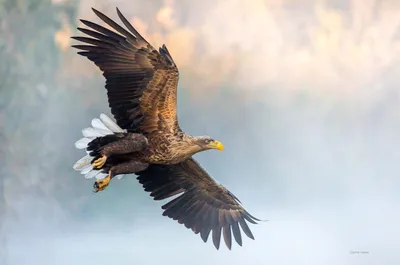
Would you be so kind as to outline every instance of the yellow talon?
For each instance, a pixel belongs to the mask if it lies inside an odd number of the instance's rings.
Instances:
[[[94,164],[92,164],[94,168],[96,168],[100,169],[105,163],[107,159],[107,156],[103,155],[101,155],[103,156],[99,158],[92,163]]]
[[[111,179],[110,175],[107,175],[104,179],[96,180],[93,186],[95,192],[103,191],[109,184]]]

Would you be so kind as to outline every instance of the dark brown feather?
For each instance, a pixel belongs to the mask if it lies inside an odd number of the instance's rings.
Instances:
[[[211,228],[209,227],[204,227],[200,230],[202,231],[200,232],[202,240],[206,243],[208,239],[209,235],[211,231]]]
[[[231,250],[232,242],[230,224],[226,224],[228,225],[223,226],[223,231],[224,239],[225,243],[229,250],[230,248]]]
[[[230,250],[232,245],[232,233],[235,240],[241,247],[242,241],[239,225],[248,237],[254,239],[254,238],[246,222],[255,223],[260,220],[249,214],[240,204],[237,198],[229,191],[221,185],[217,184],[197,162],[191,158],[181,163],[173,165],[151,165],[144,171],[137,173],[139,181],[151,196],[158,199],[160,194],[165,198],[169,198],[178,193],[178,191],[183,193],[161,207],[164,209],[163,215],[173,219],[184,225],[195,233],[199,233],[203,241],[206,242],[211,231],[212,231],[213,242],[214,246],[218,249],[220,245],[221,233],[222,232],[225,244]]]
[[[238,244],[238,245],[242,246],[242,242],[241,233],[237,222],[232,222],[231,224],[232,226],[232,230],[235,240]]]
[[[213,243],[216,249],[219,249],[220,245],[221,231],[222,226],[221,228],[221,226],[217,226],[212,229],[212,235]]]

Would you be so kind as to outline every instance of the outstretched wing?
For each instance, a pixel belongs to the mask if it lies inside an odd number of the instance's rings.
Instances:
[[[77,52],[92,61],[102,70],[105,78],[109,105],[114,116],[119,126],[132,132],[141,133],[147,136],[152,133],[159,131],[174,133],[180,130],[177,119],[176,108],[177,87],[179,76],[178,70],[165,44],[157,51],[139,34],[117,8],[117,12],[119,17],[128,30],[125,29],[99,11],[92,9],[97,16],[116,31],[112,31],[90,21],[80,20],[87,26],[92,29],[77,28],[82,32],[91,37],[71,37],[86,44],[71,46],[83,51]]]
[[[239,224],[243,231],[249,238],[254,239],[253,235],[246,222],[247,221],[254,224],[260,220],[252,216],[240,205],[240,201],[228,190],[215,182],[199,164],[192,158],[181,163],[173,165],[151,165],[144,171],[137,173],[139,181],[147,192],[151,192],[151,196],[156,200],[161,200],[183,193],[161,207],[164,209],[163,215],[171,218],[191,229],[197,234],[200,233],[202,239],[206,243],[211,231],[214,245],[218,250],[220,245],[221,231],[223,235],[226,246],[231,250],[232,237],[232,233],[237,243],[242,246],[242,239]]]

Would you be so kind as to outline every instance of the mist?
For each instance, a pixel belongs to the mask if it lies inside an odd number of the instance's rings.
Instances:
[[[59,1],[30,1],[25,7],[1,4],[2,31],[0,45],[1,58],[5,58],[1,69],[0,100],[0,264],[10,265],[119,264],[204,263],[313,264],[399,264],[400,210],[398,147],[400,143],[400,91],[396,82],[400,72],[400,41],[398,37],[400,22],[400,4],[396,1],[284,1],[254,0],[245,5],[243,1],[123,1]],[[102,113],[110,114],[102,75],[92,63],[74,53],[70,36],[79,34],[75,27],[82,26],[78,18],[100,22],[91,11],[91,6],[117,20],[116,6],[155,47],[166,44],[181,71],[178,92],[178,114],[181,127],[192,135],[209,135],[225,144],[225,152],[207,151],[194,156],[212,177],[233,192],[252,215],[267,221],[250,227],[256,239],[243,238],[243,248],[234,244],[230,252],[223,244],[218,252],[210,241],[204,245],[200,237],[176,222],[161,215],[164,202],[155,202],[142,188],[133,174],[112,182],[106,190],[95,194],[92,190],[93,180],[86,180],[71,167],[84,153],[73,146],[81,136],[81,130]]]

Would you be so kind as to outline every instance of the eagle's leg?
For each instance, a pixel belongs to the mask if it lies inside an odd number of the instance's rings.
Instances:
[[[117,175],[122,174],[131,174],[139,172],[145,170],[148,166],[148,164],[137,161],[130,161],[128,162],[127,162],[115,165],[110,168],[109,173],[104,179],[100,179],[95,182],[93,186],[95,192],[101,191],[105,189],[109,184],[112,178],[113,178]]]
[[[100,156],[94,160],[92,164],[94,168],[100,169],[103,167],[109,156],[117,154],[125,154],[140,151],[144,149],[148,146],[148,141],[146,137],[140,134],[132,133],[127,133],[124,138],[110,143],[103,146],[99,152]]]

